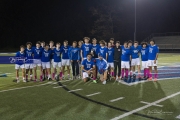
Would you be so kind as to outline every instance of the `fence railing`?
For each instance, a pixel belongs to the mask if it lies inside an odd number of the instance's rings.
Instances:
[[[180,44],[157,44],[159,48],[159,49],[168,50],[180,50]]]

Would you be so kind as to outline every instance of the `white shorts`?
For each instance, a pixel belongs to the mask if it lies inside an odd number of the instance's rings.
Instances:
[[[34,65],[35,64],[29,63],[31,64],[25,64],[25,69],[33,69]]]
[[[155,65],[154,62],[155,60],[148,60],[148,66],[154,66],[152,67],[157,66],[158,62],[156,59],[156,63]]]
[[[114,63],[107,63],[108,67],[114,68]]]
[[[25,68],[25,64],[20,65],[16,64],[15,63],[15,68],[16,70],[21,68],[21,69]]]
[[[149,68],[148,65],[148,61],[142,61],[142,69]]]
[[[50,62],[42,62],[42,67],[43,69],[50,68]]]
[[[130,67],[129,61],[121,61],[121,68],[124,68],[129,69]]]
[[[134,59],[132,59],[131,64],[131,66],[135,66],[140,65],[140,59],[138,58]]]
[[[59,67],[60,69],[61,65],[61,62],[53,62],[53,68]]]
[[[62,66],[70,66],[70,59],[62,59]]]
[[[41,64],[41,60],[39,59],[34,59],[34,66],[32,67],[35,67],[40,66],[38,67],[43,66]]]
[[[84,79],[90,76],[88,74],[87,72],[83,72],[83,77],[82,78]]]

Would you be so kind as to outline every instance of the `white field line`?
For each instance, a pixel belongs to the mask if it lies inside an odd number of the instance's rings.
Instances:
[[[1,90],[0,93],[3,92],[11,91],[23,89],[28,88],[41,86],[46,85],[52,83],[50,82],[42,84],[39,85],[29,86],[16,88],[5,90]]]
[[[142,103],[149,105],[147,104],[151,104],[152,103],[141,101],[139,102]],[[153,106],[163,107],[163,105],[154,104]]]
[[[88,97],[93,96],[99,94],[101,94],[101,92],[96,92],[98,93],[92,93],[94,94],[85,95]]]
[[[173,94],[158,100],[146,105],[141,107],[128,112],[116,117],[111,119],[112,120],[118,120],[127,116],[132,115],[130,114],[136,113],[149,107],[154,106],[152,105],[157,104],[173,97],[174,97],[178,95],[180,95],[180,91],[178,92],[177,92]]]
[[[180,115],[175,118],[180,119]]]
[[[63,85],[63,86],[52,87],[55,88],[60,88],[65,86],[67,85]]]
[[[114,102],[119,100],[124,99],[124,97],[120,97],[115,99],[110,100],[110,102]]]
[[[81,89],[77,89],[68,91],[69,92],[73,92],[83,90]]]

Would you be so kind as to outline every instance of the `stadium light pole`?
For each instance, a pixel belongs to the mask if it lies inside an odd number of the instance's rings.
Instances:
[[[136,41],[136,0],[135,1],[135,5],[134,3],[135,7],[135,18],[134,23],[135,25],[134,28],[135,26],[134,31],[134,41]]]

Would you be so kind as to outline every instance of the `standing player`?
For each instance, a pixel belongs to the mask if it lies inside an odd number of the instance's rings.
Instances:
[[[42,66],[43,70],[48,72],[48,80],[51,80],[51,71],[50,68],[51,70],[50,63],[50,57],[52,53],[52,51],[53,50],[49,49],[49,45],[47,44],[46,44],[44,49],[42,51],[42,58],[41,56]],[[45,77],[45,73],[42,75],[44,80]]]
[[[93,38],[92,41],[92,48],[91,53],[93,54],[93,58],[97,59],[98,57],[99,48],[100,48],[99,44],[97,44],[97,42],[96,38]]]
[[[129,62],[130,66],[129,73],[131,79],[132,75],[131,62],[130,60],[130,64]],[[132,40],[129,40],[128,43],[128,47],[131,48],[132,46],[132,42],[133,44]]]
[[[77,42],[75,41],[74,40],[71,48],[69,48],[69,57],[71,61],[73,73],[73,79],[78,79],[79,77],[79,68],[80,54],[80,48],[77,47]]]
[[[37,41],[36,46],[33,50],[34,58],[34,67],[33,65],[34,69],[34,76],[36,82],[37,80],[37,65],[39,68],[40,72],[43,72],[42,71],[41,61],[42,49],[44,49],[40,47],[40,42],[38,42]],[[42,77],[40,75],[40,81],[42,81]],[[41,74],[43,73],[41,73],[39,73]]]
[[[83,41],[81,39],[78,43],[78,47],[80,50],[80,56],[79,69],[79,74],[80,72],[79,80],[82,76],[81,63],[82,62],[81,53],[81,48],[83,44]]]
[[[106,84],[108,69],[108,65],[106,60],[104,59],[102,54],[100,54],[99,57],[100,58],[96,60],[96,64],[98,71],[98,72],[100,75],[100,79],[102,82],[102,84]]]
[[[101,47],[99,49],[99,54],[101,54],[106,61],[108,56],[107,50],[107,47],[105,47],[105,41],[103,40],[100,41],[100,45]]]
[[[70,47],[69,45],[68,47],[68,42],[66,39],[63,43],[65,44],[61,47],[62,61],[62,70],[63,76],[62,76],[64,79],[65,71],[65,66],[67,67],[67,71],[68,75],[67,73],[69,81],[71,79],[70,76],[70,60],[69,56],[68,51]]]
[[[56,48],[53,49],[53,61],[54,59],[53,64],[53,68],[54,68],[52,76],[53,80],[56,79],[57,79],[58,74],[57,76],[57,71],[59,68],[59,76],[61,80],[62,78],[61,65],[61,57],[60,56],[61,52],[60,49],[61,51],[60,47],[60,43],[58,43],[60,42],[56,43]]]
[[[142,68],[144,71],[144,78],[142,79],[147,80],[149,76],[149,70],[148,63],[148,59],[149,47],[148,47],[146,42],[142,42],[141,46],[142,44],[141,55],[142,64]]]
[[[133,73],[133,79],[135,80],[136,79],[136,75],[135,71],[136,65],[138,69],[138,79],[141,80],[141,76],[140,73],[141,75],[140,71],[141,73],[140,65],[140,61],[139,56],[141,48],[141,46],[138,46],[138,42],[136,41],[134,41],[134,45],[132,47],[131,45],[132,54],[131,69]]]
[[[158,75],[157,77],[158,72],[157,67],[158,62],[157,58],[158,60],[159,49],[157,45],[155,45],[155,41],[153,40],[154,39],[150,40],[149,50],[148,57],[148,64],[150,72],[149,75],[149,79],[147,80],[152,80],[152,67],[154,67],[155,74],[154,75],[154,81],[158,81],[157,80]]]
[[[82,62],[82,65],[83,77],[82,77],[84,82],[87,82],[90,75],[91,74],[93,74],[93,76],[97,76],[95,75],[96,73],[95,69],[96,69],[94,62],[92,59],[92,55],[90,54],[88,54],[86,58],[88,59],[84,59]],[[95,77],[93,80],[94,83],[96,83]]]
[[[32,43],[31,42],[27,42],[26,44],[27,48],[25,49],[27,60],[26,65],[25,63],[26,75],[26,79],[28,82],[28,76],[30,70],[30,81],[33,81],[32,77],[33,75],[32,76],[33,72],[33,66],[34,68],[33,59],[33,54]]]
[[[120,79],[121,71],[121,61],[122,49],[120,45],[120,42],[118,41],[116,41],[116,46],[114,48],[114,77],[116,77],[116,80]]]
[[[114,76],[114,48],[112,48],[112,44],[110,41],[108,44],[108,59],[107,60],[108,66],[110,69],[110,74],[113,78]]]
[[[122,54],[121,58],[122,62],[121,60],[122,75],[122,78],[121,79],[127,80],[128,78],[128,71],[130,67],[130,64],[129,64],[131,57],[131,53],[132,55],[131,50],[128,46],[128,42],[124,42],[124,46],[122,46]],[[125,76],[124,78],[124,74],[125,72]]]
[[[87,56],[90,52],[91,53],[92,46],[89,42],[90,38],[89,37],[85,37],[83,38],[85,43],[85,45],[84,43],[81,47],[81,56],[83,62],[84,58],[85,60]]]
[[[25,60],[24,60],[26,56],[25,53],[24,49],[25,51],[25,49],[23,45],[20,46],[20,51],[17,52],[15,57],[17,58],[15,59],[22,59],[20,60],[16,60],[15,68],[16,70],[16,75],[17,83],[19,83],[20,82],[19,77],[19,70],[21,67],[22,71],[23,82],[26,82],[25,77]]]

